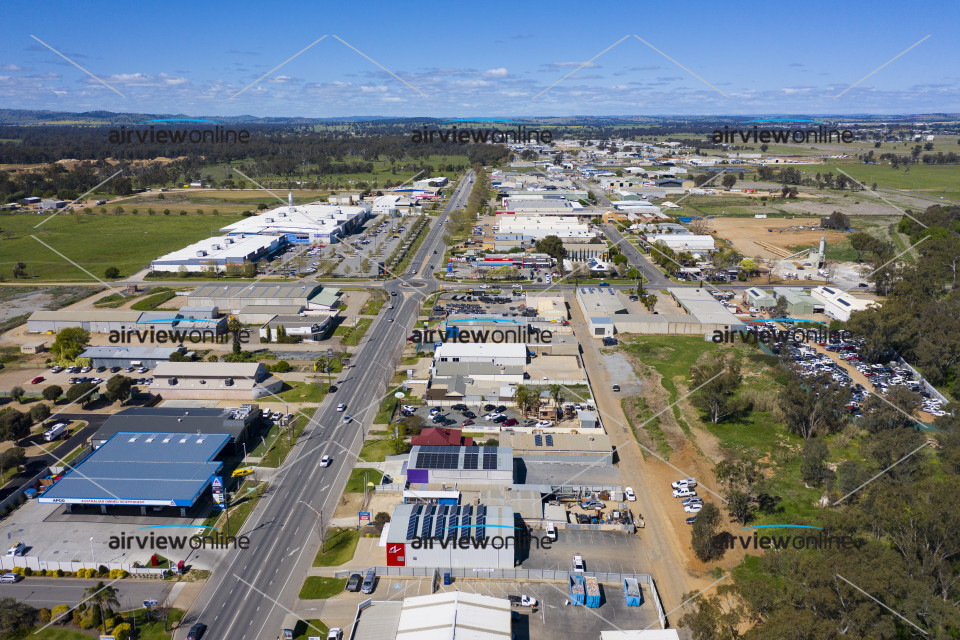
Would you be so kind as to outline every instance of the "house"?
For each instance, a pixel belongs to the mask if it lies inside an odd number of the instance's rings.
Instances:
[[[411,439],[411,445],[444,446],[471,446],[474,438],[462,436],[462,431],[458,429],[451,429],[427,427],[422,429],[420,434]]]

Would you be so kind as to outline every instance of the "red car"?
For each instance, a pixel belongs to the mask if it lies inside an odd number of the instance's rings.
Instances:
[[[33,384],[38,384],[44,381],[46,379],[42,376],[38,376],[31,380],[32,385]]]
[[[469,426],[474,424],[474,421],[470,419],[465,419],[461,424],[461,426]]]
[[[518,424],[518,420],[516,419],[511,418],[503,422],[503,426],[514,426]]]

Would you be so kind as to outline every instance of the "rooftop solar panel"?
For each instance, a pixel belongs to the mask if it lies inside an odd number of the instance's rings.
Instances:
[[[483,469],[486,470],[497,469],[497,455],[494,453],[484,453],[483,458]]]
[[[472,506],[466,506],[461,509],[461,522],[460,537],[463,538],[465,537],[469,538],[471,533],[470,527],[472,514]]]
[[[479,453],[466,453],[464,456],[464,464],[463,468],[466,470],[474,470],[478,469],[479,459]]]
[[[445,525],[447,512],[449,507],[446,504],[439,507],[436,519],[436,523],[434,531],[434,538],[442,538],[443,528]]]
[[[554,446],[553,437],[553,436],[549,434],[545,436],[546,446],[550,447]]]
[[[538,434],[534,436],[535,446],[539,447],[543,444],[541,435]]]
[[[457,526],[459,522],[460,510],[460,506],[453,506],[447,524],[447,538],[451,539],[455,538],[458,530]]]

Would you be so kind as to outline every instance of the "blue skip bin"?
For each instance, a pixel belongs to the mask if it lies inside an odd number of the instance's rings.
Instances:
[[[623,578],[623,588],[627,605],[637,607],[641,606],[642,602],[640,587],[638,581],[633,578]]]

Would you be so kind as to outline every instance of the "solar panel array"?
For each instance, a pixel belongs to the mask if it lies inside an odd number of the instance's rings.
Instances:
[[[553,437],[553,436],[549,434],[545,436],[546,443],[546,447],[547,446],[551,447],[554,446]]]
[[[477,507],[477,525],[474,535],[476,539],[481,539],[486,537],[484,526],[486,522],[486,506],[481,505]]]
[[[415,537],[416,533],[417,522],[419,515],[423,509],[423,505],[416,505],[412,511],[409,520],[406,538],[409,540]]]
[[[434,533],[434,537],[441,540],[443,536],[443,529],[446,523],[446,516],[449,509],[449,505],[441,505],[438,510],[438,511]]]
[[[488,453],[484,452],[483,457],[483,470],[495,470],[497,467],[497,453]]]
[[[446,446],[420,446],[417,452],[414,468],[421,469],[454,469],[475,470],[479,469],[488,470],[497,470],[497,447],[479,447],[473,448]],[[541,446],[542,436],[536,435],[537,446]],[[462,468],[460,463],[461,453],[463,457]],[[552,441],[552,436],[548,436],[548,443]]]
[[[460,538],[469,538],[471,534],[470,528],[473,508],[469,505],[461,508],[461,529]]]
[[[421,537],[425,539],[431,537],[433,517],[436,508],[433,504],[426,507],[426,512],[422,520]]]
[[[542,440],[542,436],[538,434],[537,433],[534,437],[535,446],[539,447],[542,446],[543,442]]]
[[[474,470],[478,469],[479,459],[479,453],[465,453],[464,458],[464,470]]]
[[[461,507],[457,506],[453,506],[449,515],[447,525],[447,538],[452,539],[456,538],[457,534]]]
[[[459,453],[443,453],[421,452],[417,456],[416,468],[421,469],[455,469],[459,468]]]

